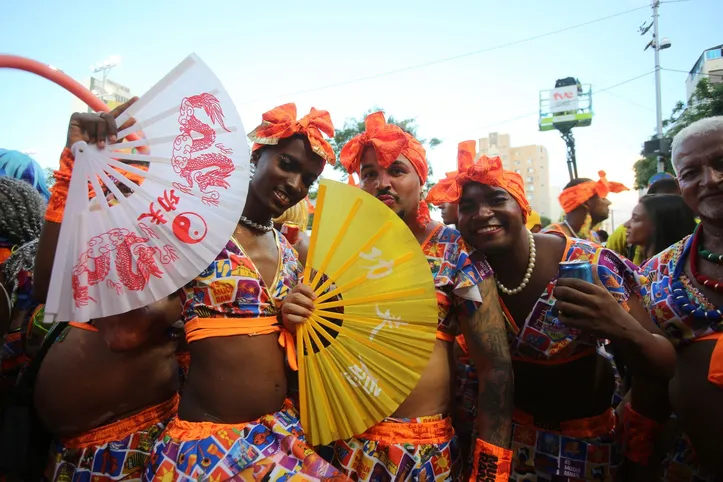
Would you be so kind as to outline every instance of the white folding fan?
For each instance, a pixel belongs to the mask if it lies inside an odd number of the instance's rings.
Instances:
[[[138,140],[107,145],[104,149],[80,141],[72,146],[75,162],[45,309],[45,321],[85,321],[127,312],[162,299],[174,292],[207,268],[231,237],[246,200],[249,180],[249,151],[240,117],[220,81],[197,56],[191,54],[117,119],[118,127],[133,118],[136,123],[118,133],[118,140],[143,132]],[[128,161],[147,164],[147,170],[130,165]]]

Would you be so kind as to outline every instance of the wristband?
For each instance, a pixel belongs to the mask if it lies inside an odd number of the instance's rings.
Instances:
[[[67,147],[63,149],[60,160],[60,169],[54,172],[55,183],[52,187],[52,193],[48,203],[45,216],[45,220],[51,222],[58,223],[62,222],[68,194],[69,185],[74,163],[74,158],[71,150]]]
[[[625,457],[635,463],[643,466],[648,465],[650,456],[654,453],[656,440],[663,430],[663,424],[648,418],[633,410],[629,402],[625,404],[623,411],[623,452]]]
[[[512,457],[512,451],[486,442],[478,438],[475,443],[474,456],[471,475],[469,481],[475,481],[492,482],[494,481],[507,482],[510,476]]]

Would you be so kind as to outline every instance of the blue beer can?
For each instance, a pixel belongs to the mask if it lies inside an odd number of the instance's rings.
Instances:
[[[568,278],[573,278],[582,280],[590,283],[594,283],[594,281],[591,262],[587,261],[564,261],[559,263],[559,279]]]

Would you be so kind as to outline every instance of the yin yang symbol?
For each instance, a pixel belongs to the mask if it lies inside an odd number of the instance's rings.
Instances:
[[[188,244],[196,244],[202,241],[205,237],[207,233],[207,226],[205,220],[198,214],[191,212],[183,212],[175,217],[172,227],[174,235],[182,242]]]

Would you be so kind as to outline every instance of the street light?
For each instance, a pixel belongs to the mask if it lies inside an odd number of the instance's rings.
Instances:
[[[117,56],[112,56],[107,58],[101,62],[96,63],[96,65],[90,67],[93,73],[101,73],[101,78],[100,95],[96,94],[101,100],[108,95],[106,91],[105,86],[106,80],[111,69],[116,66],[120,64],[121,59]],[[94,94],[96,93],[94,90]]]

